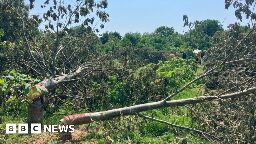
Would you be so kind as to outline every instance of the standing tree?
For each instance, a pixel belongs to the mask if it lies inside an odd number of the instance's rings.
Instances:
[[[194,28],[189,31],[185,36],[186,36],[186,40],[188,41],[188,46],[192,47],[194,49],[206,49],[212,47],[212,38],[217,31],[223,31],[223,29],[222,27],[217,20],[206,20],[202,21],[196,21],[194,24]]]

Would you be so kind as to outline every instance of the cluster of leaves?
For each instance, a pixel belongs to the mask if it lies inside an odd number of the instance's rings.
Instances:
[[[103,10],[107,8],[108,4],[106,0],[97,1],[91,0],[84,1],[82,0],[71,1],[67,2],[65,1],[49,0],[45,0],[43,4],[41,4],[41,7],[43,11],[45,11],[42,16],[43,17],[37,16],[33,16],[35,17],[41,21],[41,22],[44,21],[44,25],[46,30],[55,31],[67,31],[73,23],[79,23],[89,31],[93,30],[92,26],[97,19],[94,19],[98,17],[100,21],[104,23],[108,21],[108,19],[109,15]],[[30,0],[30,9],[34,9],[34,1],[36,0]],[[96,16],[91,16],[89,15],[94,12],[95,12]],[[102,29],[104,26],[102,23],[100,26]],[[98,31],[98,28],[94,30]]]
[[[0,63],[1,61],[0,71],[3,71],[5,64],[7,60],[5,54],[6,50],[8,46],[7,46],[6,42],[1,40],[0,42]],[[0,39],[2,39],[3,35],[4,37],[4,32],[1,28],[0,31]]]
[[[16,0],[12,1],[6,0],[1,0],[0,3],[0,29],[4,29],[3,30],[5,34],[1,39],[4,41],[12,41],[10,42],[16,41],[21,38],[24,33],[24,30],[28,31],[26,33],[28,34],[29,32],[30,36],[33,36],[38,32],[37,27],[39,22],[37,19],[31,18],[29,16],[29,10],[28,6],[26,6],[23,0]]]
[[[212,40],[215,33],[218,32],[223,31],[223,29],[219,22],[216,20],[206,20],[202,21],[197,21],[193,23],[194,27],[193,25],[194,28],[190,30],[190,31],[185,34],[186,41],[188,44],[188,46],[193,47],[191,48],[205,50],[211,47],[212,47],[213,43]]]
[[[235,0],[225,0],[225,8],[227,9],[231,7],[232,5],[235,10],[235,16],[241,21],[243,20],[243,16],[247,17],[245,18],[248,19],[252,19],[250,20],[255,21],[256,19],[256,15],[254,7],[255,7],[256,1],[254,0],[247,0],[243,1]]]
[[[26,118],[27,102],[27,98],[31,85],[32,85],[39,82],[41,80],[35,79],[34,79],[30,76],[23,74],[18,73],[16,70],[10,70],[4,72],[0,79],[0,90],[1,110],[1,115],[16,117],[18,114],[20,118]]]

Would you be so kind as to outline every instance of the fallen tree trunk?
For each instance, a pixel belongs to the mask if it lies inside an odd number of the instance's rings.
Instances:
[[[90,113],[79,114],[75,114],[67,116],[64,116],[64,118],[60,120],[62,124],[71,125],[87,124],[96,121],[102,121],[111,119],[116,117],[128,115],[133,115],[137,113],[149,110],[165,107],[183,106],[189,104],[194,104],[221,99],[225,99],[232,98],[240,97],[251,93],[256,92],[256,87],[253,87],[246,90],[220,96],[200,96],[198,97],[185,99],[168,101],[161,101],[148,103],[136,105],[128,107],[126,107],[115,109],[105,111]]]

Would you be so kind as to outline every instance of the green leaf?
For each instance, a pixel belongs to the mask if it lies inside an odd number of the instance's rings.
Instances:
[[[5,80],[4,79],[0,79],[0,85],[4,85],[5,84]]]

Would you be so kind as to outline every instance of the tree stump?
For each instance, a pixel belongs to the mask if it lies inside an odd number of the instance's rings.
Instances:
[[[30,104],[29,103],[28,110],[28,124],[30,125],[32,123],[42,123],[43,121],[43,115],[44,111],[43,104],[40,98],[38,98],[35,100]]]

